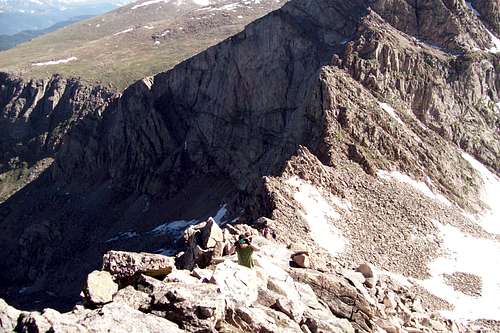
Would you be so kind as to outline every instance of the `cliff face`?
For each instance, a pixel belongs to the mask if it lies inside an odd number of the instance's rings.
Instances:
[[[0,146],[0,171],[2,175],[0,186],[0,200],[3,201],[25,184],[32,180],[49,165],[60,146],[64,136],[71,131],[72,127],[82,119],[86,117],[94,117],[97,121],[109,102],[115,95],[99,87],[87,87],[74,80],[67,80],[56,76],[49,80],[30,81],[26,82],[21,79],[2,74],[0,78],[0,108],[1,112],[0,121],[0,130],[2,134],[2,140]]]
[[[46,277],[55,275],[62,286],[58,299],[77,290],[82,272],[95,266],[101,252],[113,246],[136,249],[142,246],[154,251],[173,244],[174,235],[154,240],[148,231],[166,220],[202,218],[212,212],[206,209],[227,203],[230,217],[252,218],[271,214],[288,228],[277,236],[284,241],[301,225],[299,214],[288,211],[298,204],[282,199],[287,177],[309,177],[333,194],[345,196],[372,188],[379,170],[399,170],[422,181],[462,209],[476,213],[486,206],[478,198],[481,181],[461,155],[463,149],[498,174],[500,159],[498,106],[500,86],[498,55],[483,50],[491,47],[491,38],[479,19],[461,2],[435,0],[416,4],[404,1],[295,1],[247,26],[244,31],[161,74],[136,82],[118,98],[102,90],[83,87],[76,82],[56,79],[39,87],[9,84],[2,91],[3,111],[11,119],[6,126],[9,140],[35,143],[36,150],[56,159],[49,170],[2,204],[3,220],[0,226],[0,250],[7,255],[0,265],[0,281],[14,289],[29,285],[33,292],[44,292],[49,286]],[[411,192],[395,199],[398,205],[372,208],[368,191],[356,222],[361,229],[371,223],[370,211],[380,213],[380,221],[391,220],[386,211],[404,213],[415,210],[439,212],[439,208],[426,203],[414,207]],[[403,216],[405,225],[422,225],[421,233],[434,230],[431,222],[414,213]],[[296,167],[289,165],[301,145],[315,157]],[[360,251],[359,256],[392,268],[382,254],[376,256]],[[402,273],[420,276],[423,262]],[[117,243],[109,242],[112,236],[128,232],[136,236],[120,237]],[[453,215],[442,213],[443,219]]]

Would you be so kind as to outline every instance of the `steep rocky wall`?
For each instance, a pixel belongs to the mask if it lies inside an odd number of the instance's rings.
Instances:
[[[463,0],[376,0],[371,3],[373,9],[389,23],[394,27],[418,39],[424,40],[431,44],[447,49],[454,52],[462,52],[463,50],[486,49],[492,46],[492,39],[479,23],[479,19],[471,11]],[[478,1],[488,8],[494,7],[495,0],[487,0],[485,1]],[[492,20],[498,20],[498,18],[492,18]]]
[[[409,41],[398,36],[394,29],[375,19],[369,24],[361,26],[356,42],[349,43],[342,55],[334,57],[333,63],[344,69],[356,80],[360,82],[376,96],[382,100],[397,103],[404,109],[410,110],[420,123],[437,133],[445,139],[475,156],[481,161],[500,173],[500,144],[498,138],[499,122],[497,104],[500,99],[500,77],[499,72],[500,60],[497,55],[479,52],[455,56],[450,56],[442,51],[417,42]]]
[[[0,173],[2,173],[0,185],[1,200],[5,200],[8,196],[27,183],[34,173],[38,173],[50,163],[44,163],[42,167],[39,162],[47,158],[53,158],[59,148],[64,136],[69,132],[74,125],[84,118],[92,117],[98,120],[110,101],[115,97],[113,93],[102,88],[85,86],[78,81],[73,79],[69,80],[56,76],[49,80],[27,81],[2,73],[0,77],[0,131],[2,135],[2,140],[0,144]],[[19,177],[12,177],[14,172]]]
[[[500,2],[493,0],[470,0],[471,3],[475,9],[479,12],[481,16],[481,20],[489,27],[489,29],[498,35],[500,35]]]

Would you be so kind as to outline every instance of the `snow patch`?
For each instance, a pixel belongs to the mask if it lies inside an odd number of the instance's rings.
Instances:
[[[452,206],[451,202],[445,197],[443,195],[434,193],[429,187],[426,183],[417,181],[407,175],[401,173],[397,171],[392,171],[390,172],[382,170],[377,170],[377,176],[382,179],[387,180],[394,179],[400,182],[405,183],[409,185],[426,196],[443,204],[447,206]],[[429,182],[431,182],[429,177]]]
[[[311,232],[311,236],[318,245],[328,251],[333,256],[343,252],[348,242],[341,234],[339,230],[329,222],[332,220],[339,220],[341,216],[328,202],[318,190],[315,186],[307,183],[299,178],[295,176],[287,180],[287,183],[295,188],[294,199],[301,205],[303,210],[299,212],[300,214],[309,225]],[[345,207],[349,206],[346,202]]]
[[[385,103],[379,102],[379,106],[390,116],[400,124],[404,126],[404,124],[403,122],[396,113],[394,109],[389,105]]]
[[[115,36],[126,33],[130,32],[134,30],[133,26],[132,28],[129,28],[113,34],[113,36]]]
[[[483,182],[483,187],[480,196],[480,200],[489,207],[488,211],[476,221],[482,228],[488,232],[496,234],[500,234],[500,178],[495,175],[482,164],[470,155],[466,153],[462,153],[462,157],[469,163],[474,170],[478,172]]]
[[[148,6],[153,4],[162,3],[167,3],[171,1],[169,0],[151,0],[135,5],[130,9],[133,10],[143,7]]]
[[[139,235],[135,232],[130,232],[124,232],[120,234],[105,241],[106,243],[118,240],[121,240],[133,238],[138,236]]]
[[[69,62],[78,60],[78,58],[73,56],[68,58],[59,60],[44,62],[34,63],[31,65],[36,66],[42,66],[51,65],[64,64]]]
[[[208,6],[210,5],[210,1],[208,0],[193,0],[193,3],[197,4],[195,5],[204,6]]]
[[[142,27],[149,30],[154,29],[154,26],[150,26],[146,25],[144,26]]]
[[[500,53],[500,39],[493,34],[490,30],[485,27],[486,32],[491,36],[492,42],[494,46],[486,51],[494,54],[496,53]],[[475,16],[479,17],[481,16],[479,12],[474,8],[471,2],[467,1],[465,1],[466,6],[472,11]]]
[[[219,224],[223,222],[222,220],[225,216],[226,215],[228,210],[227,211],[227,206],[225,203],[217,212],[215,216],[213,218],[217,224]]]
[[[147,233],[150,234],[162,234],[179,233],[186,229],[188,227],[195,224],[199,223],[201,221],[194,219],[190,220],[180,220],[170,221],[160,225]]]
[[[443,311],[443,315],[451,319],[462,320],[474,320],[478,319],[495,320],[500,319],[500,283],[500,245],[497,241],[472,237],[462,232],[457,228],[450,225],[444,225],[437,221],[433,221],[439,231],[444,242],[443,246],[447,254],[428,264],[432,278],[415,281],[430,292],[454,305],[454,309],[449,311]],[[480,277],[482,282],[481,296],[476,297],[463,294],[445,283],[443,274],[452,274],[456,272],[461,272],[473,274]]]

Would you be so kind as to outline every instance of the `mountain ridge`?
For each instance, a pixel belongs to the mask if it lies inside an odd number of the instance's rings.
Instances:
[[[439,236],[439,223],[451,226],[470,236],[493,241],[497,236],[480,222],[469,219],[465,213],[481,214],[488,206],[479,196],[484,181],[462,154],[466,150],[498,174],[498,114],[495,107],[499,100],[498,54],[477,50],[456,55],[452,50],[463,48],[462,37],[477,29],[484,40],[470,41],[467,47],[490,48],[481,25],[458,31],[457,36],[429,45],[394,27],[361,0],[348,3],[333,1],[295,1],[247,26],[244,31],[175,66],[172,70],[136,82],[103,108],[102,117],[86,116],[64,135],[51,170],[2,204],[2,209],[10,208],[2,223],[2,243],[10,261],[25,260],[20,266],[4,264],[2,278],[17,291],[16,278],[26,277],[29,269],[35,281],[43,281],[40,276],[58,276],[58,281],[73,280],[78,272],[68,278],[62,272],[75,270],[75,264],[54,255],[39,256],[28,249],[39,246],[44,254],[80,249],[79,258],[88,258],[84,270],[90,270],[93,264],[110,246],[152,251],[177,244],[174,234],[165,234],[158,240],[147,232],[168,221],[199,219],[226,204],[229,219],[251,221],[262,216],[272,217],[278,225],[276,238],[280,243],[307,239],[319,254],[341,264],[352,258],[372,262],[384,269],[420,280],[432,274],[426,266],[444,250],[427,235]],[[329,219],[352,245],[347,253],[333,254],[313,240],[301,196],[305,181],[327,196],[349,201],[355,209],[345,209],[339,219]],[[25,205],[29,193],[38,198],[49,192],[55,198],[34,205]],[[110,244],[106,242],[119,232],[142,235]],[[33,215],[44,221],[41,230],[29,225]],[[190,197],[207,202],[204,212],[198,205],[190,205]],[[22,234],[23,244],[13,244]],[[213,186],[195,186],[204,181]],[[59,248],[49,245],[58,241]],[[468,19],[477,19],[471,12]]]

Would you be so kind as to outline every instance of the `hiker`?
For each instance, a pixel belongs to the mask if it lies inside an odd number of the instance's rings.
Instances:
[[[252,238],[248,233],[240,235],[238,241],[235,242],[231,249],[229,253],[237,252],[238,260],[238,264],[245,266],[249,268],[253,268],[254,266],[253,260],[252,256],[254,251],[259,251],[259,248],[251,244]]]

